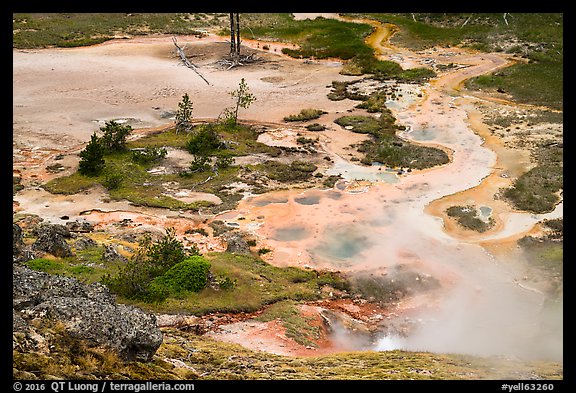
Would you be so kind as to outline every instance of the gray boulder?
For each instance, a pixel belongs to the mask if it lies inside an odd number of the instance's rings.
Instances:
[[[38,226],[34,229],[34,233],[37,237],[36,241],[32,244],[32,250],[46,252],[57,257],[63,257],[72,256],[72,253],[68,244],[65,238],[71,237],[70,233],[65,226],[57,224],[52,225],[48,224],[43,224]]]
[[[124,263],[128,261],[128,259],[120,254],[117,250],[113,245],[106,245],[105,244],[104,249],[102,256],[103,260],[109,262],[122,262]]]
[[[21,228],[18,224],[13,224],[13,263],[22,263],[30,260],[35,258],[35,254],[31,251],[29,246],[26,246],[23,240],[23,232]]]
[[[227,232],[220,236],[227,244],[226,251],[231,253],[243,255],[251,255],[250,247],[245,237],[245,233],[238,231],[235,230]]]
[[[32,270],[16,263],[13,267],[13,303],[14,315],[13,332],[18,332],[37,337],[39,333],[35,331],[34,324],[27,323],[33,319],[42,318],[62,322],[70,335],[81,340],[92,346],[106,347],[115,351],[125,360],[150,361],[162,342],[163,336],[157,325],[155,316],[133,306],[117,304],[106,286],[96,283],[87,285],[69,277],[57,276]]]

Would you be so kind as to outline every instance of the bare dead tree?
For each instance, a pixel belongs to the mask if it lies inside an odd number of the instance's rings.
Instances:
[[[236,42],[235,33],[236,29],[235,28],[234,13],[230,13],[229,15],[230,19],[230,57],[234,57],[234,56],[236,52]]]
[[[244,56],[241,55],[241,41],[240,22],[239,13],[229,13],[230,23],[230,52],[227,59],[223,59],[218,61],[219,64],[227,66],[227,70],[234,67],[243,65],[247,63],[252,63],[262,60],[252,53]]]
[[[236,29],[236,51],[235,55],[236,57],[240,57],[240,51],[241,47],[240,42],[241,44],[240,33],[240,26],[239,13],[236,13],[236,25],[235,23]]]
[[[230,57],[235,60],[240,58],[240,54],[241,45],[240,30],[240,26],[239,13],[230,13]]]

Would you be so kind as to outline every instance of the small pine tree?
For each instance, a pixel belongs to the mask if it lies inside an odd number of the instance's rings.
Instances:
[[[179,109],[177,111],[175,116],[176,122],[176,134],[180,131],[187,131],[190,129],[191,125],[192,114],[193,106],[192,102],[191,102],[187,93],[185,93],[181,101],[178,105]]]
[[[104,127],[99,128],[103,132],[103,136],[101,138],[101,143],[103,147],[106,151],[120,151],[125,149],[126,140],[132,131],[132,127],[129,125],[123,125],[117,122],[112,120],[113,121],[106,122]]]
[[[257,99],[251,92],[250,94],[249,88],[244,78],[242,78],[239,85],[238,89],[229,93],[232,97],[236,98],[236,104],[233,119],[235,125],[237,123],[239,107],[246,109]]]
[[[89,143],[87,145],[79,154],[81,158],[79,165],[79,172],[84,175],[89,176],[98,176],[103,170],[105,166],[104,155],[104,149],[99,138],[94,131]]]

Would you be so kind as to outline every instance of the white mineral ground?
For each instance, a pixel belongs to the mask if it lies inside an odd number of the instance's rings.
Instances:
[[[56,175],[44,171],[56,154],[64,153],[63,165],[73,172],[79,158],[74,155],[108,119],[127,119],[138,134],[171,125],[162,113],[175,110],[183,95],[188,92],[194,104],[194,117],[214,119],[232,103],[229,94],[243,77],[258,100],[247,110],[240,110],[241,120],[276,124],[278,129],[291,129],[281,119],[305,108],[319,108],[329,113],[318,119],[328,130],[317,133],[324,149],[339,166],[331,169],[351,178],[359,170],[363,179],[380,178],[379,182],[343,182],[330,190],[285,190],[243,199],[236,210],[216,216],[258,236],[258,245],[274,250],[264,258],[278,266],[294,265],[393,276],[393,267],[399,265],[439,280],[442,289],[411,297],[395,305],[386,318],[399,322],[408,315],[421,323],[406,339],[386,335],[373,349],[407,349],[487,355],[542,356],[562,361],[562,331],[542,338],[540,330],[543,322],[541,312],[548,283],[531,274],[514,241],[538,229],[535,224],[543,218],[562,217],[562,204],[546,216],[514,211],[506,202],[494,198],[497,191],[531,166],[528,151],[504,146],[501,140],[490,134],[477,109],[478,97],[462,90],[462,81],[509,65],[512,59],[503,54],[476,53],[455,48],[413,52],[386,44],[391,32],[389,25],[374,24],[376,31],[368,40],[382,58],[399,59],[404,67],[454,63],[460,67],[438,72],[438,77],[421,88],[422,97],[401,100],[393,110],[400,123],[409,127],[401,136],[417,141],[418,132],[430,131],[433,137],[419,141],[446,149],[452,159],[449,164],[400,176],[379,167],[365,168],[349,162],[350,146],[365,137],[340,128],[332,121],[358,104],[350,100],[332,101],[327,98],[327,87],[333,82],[358,79],[340,74],[341,62],[333,60],[311,61],[292,59],[280,54],[281,44],[244,40],[245,45],[258,50],[267,62],[225,70],[214,63],[229,51],[225,36],[178,36],[178,42],[192,52],[191,60],[211,84],[178,62],[170,35],[115,40],[86,48],[13,50],[13,167],[22,177],[25,188],[13,197],[15,211],[37,214],[54,223],[62,223],[61,216],[87,220],[102,226],[128,218],[154,227],[179,227],[204,220],[190,213],[138,207],[122,201],[109,201],[104,190],[99,188],[73,196],[51,195],[37,186]],[[244,325],[227,326],[212,336],[271,352],[292,354],[280,340],[265,339],[252,333],[273,325],[247,321]],[[478,233],[458,227],[442,213],[448,206],[464,203],[490,207],[497,225],[487,232]],[[262,136],[270,142],[291,143],[293,132]],[[486,105],[515,105],[510,102],[481,97]],[[219,241],[202,245],[203,250],[222,250],[223,246]],[[184,190],[178,190],[183,198],[207,198]],[[550,316],[554,326],[561,326],[562,314]],[[318,354],[312,349],[297,354]],[[341,342],[333,348],[346,347]]]

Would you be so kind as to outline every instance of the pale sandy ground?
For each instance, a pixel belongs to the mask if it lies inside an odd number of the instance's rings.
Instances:
[[[478,110],[478,99],[460,93],[462,80],[503,67],[509,60],[500,55],[467,53],[456,49],[421,52],[394,52],[392,47],[379,44],[390,34],[379,30],[374,44],[383,56],[400,56],[404,66],[452,62],[463,67],[445,72],[425,88],[423,98],[394,111],[400,122],[411,127],[403,136],[411,138],[412,132],[431,127],[438,131],[431,143],[449,150],[453,162],[447,165],[398,177],[393,173],[387,182],[354,184],[343,190],[280,191],[271,195],[287,201],[260,206],[271,194],[243,200],[236,211],[219,216],[258,236],[258,245],[274,250],[265,258],[276,265],[297,265],[382,275],[393,274],[391,268],[400,265],[434,277],[442,283],[442,290],[412,298],[390,311],[390,315],[418,309],[421,326],[411,343],[394,344],[406,348],[486,354],[503,352],[516,354],[533,339],[539,312],[548,284],[528,275],[527,267],[510,248],[512,241],[532,231],[536,222],[545,217],[562,216],[562,204],[551,215],[531,215],[515,211],[494,197],[497,188],[510,184],[511,179],[499,176],[502,172],[519,174],[530,166],[527,151],[507,148],[486,130]],[[14,197],[16,211],[34,213],[57,223],[62,215],[90,220],[102,226],[129,217],[155,227],[179,226],[180,232],[204,219],[187,212],[169,212],[108,201],[103,190],[97,189],[75,196],[53,196],[37,187],[53,176],[44,170],[57,153],[66,153],[62,163],[72,172],[78,160],[74,155],[107,120],[126,119],[139,132],[169,125],[170,120],[161,115],[174,110],[186,92],[194,103],[194,118],[215,118],[233,103],[228,93],[236,88],[243,77],[258,100],[247,110],[240,110],[241,120],[282,124],[282,118],[306,108],[318,108],[330,112],[321,119],[330,129],[320,134],[326,153],[341,159],[348,158],[347,146],[361,137],[341,129],[331,121],[357,104],[350,101],[330,101],[326,96],[331,81],[356,79],[340,75],[340,61],[302,61],[281,56],[279,44],[272,44],[269,51],[259,50],[265,43],[245,42],[256,49],[265,62],[227,70],[214,63],[229,51],[223,37],[177,37],[210,86],[191,70],[179,64],[170,36],[111,41],[94,47],[70,49],[13,50],[13,162],[26,187]],[[461,229],[448,220],[443,212],[447,206],[464,202],[491,207],[497,223],[494,229],[482,235]],[[265,339],[260,330],[276,336],[278,327],[266,330],[255,321],[224,328],[216,336],[252,347],[280,353],[282,341]],[[338,244],[349,238],[361,245],[360,250],[340,258]],[[279,240],[279,232],[297,228],[307,235],[295,241]],[[495,255],[481,245],[485,241],[506,246],[506,252]],[[222,250],[223,243],[202,244],[203,250]],[[296,201],[305,195],[319,202],[306,205]],[[538,291],[527,291],[515,284],[520,279]],[[334,351],[342,348],[342,343],[331,344]],[[555,342],[551,352],[562,351]]]

